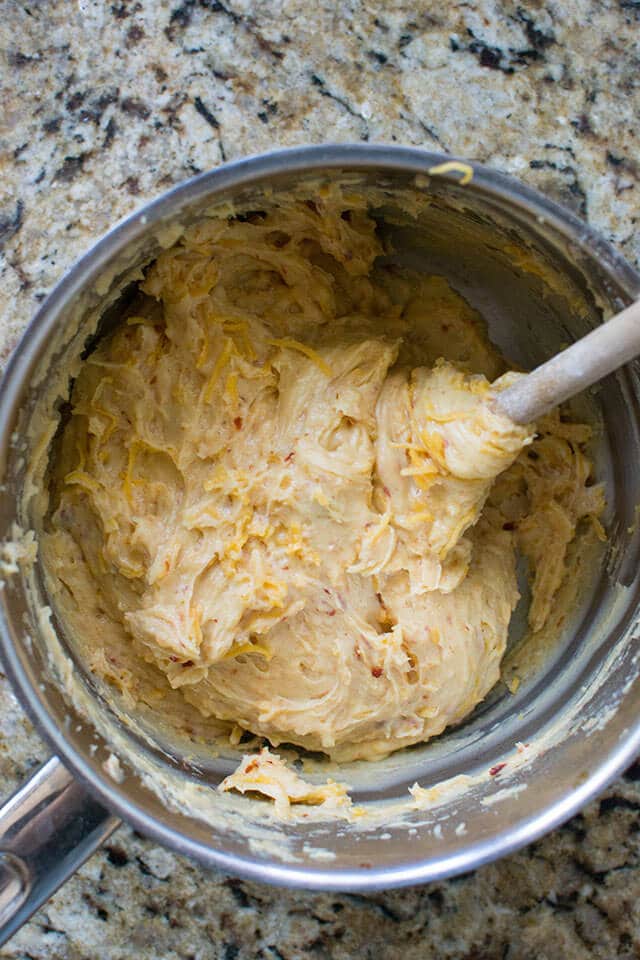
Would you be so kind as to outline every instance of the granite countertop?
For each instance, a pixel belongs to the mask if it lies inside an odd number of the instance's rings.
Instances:
[[[4,362],[35,308],[70,264],[115,221],[179,180],[250,152],[325,140],[398,142],[472,157],[518,176],[578,212],[609,237],[634,265],[640,261],[638,135],[640,128],[640,5],[637,0],[512,0],[436,4],[420,0],[317,0],[145,0],[113,3],[90,0],[4,0],[0,3],[2,183],[0,189],[0,359]],[[329,958],[507,960],[640,957],[640,765],[636,767],[564,827],[515,855],[454,880],[366,897],[279,891],[205,870],[123,827],[2,950],[0,957],[39,958],[282,960]],[[0,793],[9,793],[47,754],[0,674]]]

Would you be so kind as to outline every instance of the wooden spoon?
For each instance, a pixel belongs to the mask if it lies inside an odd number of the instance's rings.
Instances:
[[[585,389],[631,360],[640,353],[640,299],[560,353],[537,368],[497,395],[494,404],[496,410],[506,415],[517,424],[532,423],[554,407]]]

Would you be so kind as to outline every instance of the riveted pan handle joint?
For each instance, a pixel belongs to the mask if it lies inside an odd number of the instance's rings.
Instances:
[[[0,808],[0,945],[4,943],[107,838],[121,822],[101,806],[67,770],[56,756],[42,765]]]

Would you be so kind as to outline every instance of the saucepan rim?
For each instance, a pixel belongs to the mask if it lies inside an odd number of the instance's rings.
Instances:
[[[583,782],[514,827],[499,830],[489,839],[470,843],[462,852],[443,859],[409,862],[399,867],[375,867],[343,870],[311,865],[303,867],[226,853],[168,827],[127,796],[68,741],[46,704],[37,696],[11,640],[11,633],[4,609],[0,608],[0,657],[20,701],[42,735],[65,764],[101,802],[141,832],[175,850],[223,871],[276,885],[322,890],[374,890],[424,882],[468,871],[524,846],[568,819],[621,772],[640,750],[640,720],[626,732],[614,751],[597,762]],[[374,171],[408,175],[428,174],[431,168],[450,161],[470,162],[416,148],[390,145],[354,143],[295,147],[242,158],[178,184],[118,223],[85,253],[58,282],[30,322],[9,361],[0,386],[0,451],[7,453],[17,398],[65,307],[128,246],[168,218],[177,219],[181,210],[229,190],[245,188],[279,174],[299,175],[338,169],[356,172]],[[597,260],[626,297],[640,296],[640,276],[603,237],[572,213],[514,178],[473,162],[471,189],[544,222],[586,255]],[[453,167],[450,177],[460,177]]]

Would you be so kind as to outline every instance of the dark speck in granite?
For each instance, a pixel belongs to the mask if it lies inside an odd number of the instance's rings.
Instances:
[[[200,97],[196,97],[194,100],[194,106],[197,111],[214,130],[219,130],[220,125],[213,113],[206,107]]]
[[[18,198],[12,211],[6,214],[0,212],[0,245],[3,246],[7,242],[21,229],[23,218],[24,202]]]
[[[75,156],[66,156],[63,163],[54,173],[54,179],[63,182],[68,183],[74,180],[82,170],[86,159],[90,155],[89,151]]]
[[[3,363],[40,301],[76,258],[118,219],[195,171],[271,147],[323,141],[382,141],[416,145],[471,157],[519,177],[582,214],[637,266],[640,260],[638,136],[640,125],[639,2],[635,1],[485,0],[439,5],[412,0],[316,2],[305,0],[187,0],[4,2],[0,20],[1,79],[0,146],[4,160],[0,208],[0,357]],[[454,880],[369,896],[281,891],[208,871],[122,827],[2,950],[0,956],[22,960],[316,960],[323,958],[377,960],[629,960],[640,956],[640,767],[636,762],[619,781],[565,826],[520,852]],[[6,795],[48,754],[0,674],[0,787]]]

